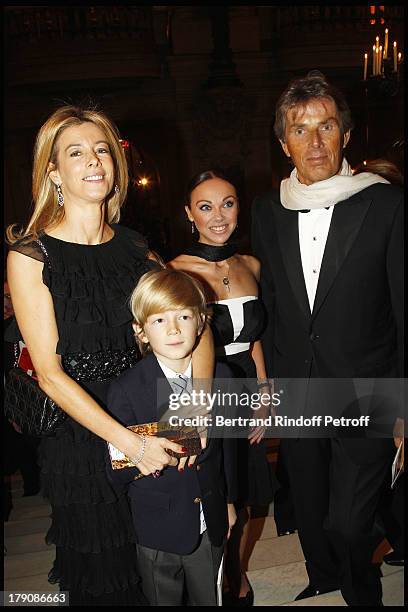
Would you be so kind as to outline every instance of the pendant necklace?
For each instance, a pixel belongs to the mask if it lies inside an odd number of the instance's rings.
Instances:
[[[208,245],[204,243],[197,242],[184,251],[188,255],[199,257],[211,262],[215,262],[218,268],[218,262],[224,261],[236,254],[237,248],[237,243],[228,243],[220,246]],[[230,293],[229,265],[228,267],[228,271],[226,275],[222,277],[222,283]]]
[[[224,277],[223,275],[222,281],[223,285],[227,288],[228,292],[230,292],[230,288],[229,271],[229,265],[228,267],[228,271],[226,275]],[[216,266],[218,267],[218,265],[216,262]]]

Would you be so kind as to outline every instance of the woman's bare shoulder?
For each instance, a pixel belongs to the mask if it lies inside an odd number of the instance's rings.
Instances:
[[[167,266],[173,268],[182,270],[187,269],[199,269],[202,264],[204,263],[202,259],[197,258],[197,257],[184,254],[181,254],[169,262],[168,261]]]
[[[180,255],[166,263],[167,267],[174,268],[179,268],[180,266],[181,263],[182,265],[185,256],[181,255]]]
[[[251,255],[238,255],[242,264],[246,266],[259,281],[261,265],[259,260],[258,259]]]

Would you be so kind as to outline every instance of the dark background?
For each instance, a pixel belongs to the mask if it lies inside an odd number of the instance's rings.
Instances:
[[[346,153],[352,167],[366,158],[386,157],[403,169],[403,62],[396,77],[363,80],[363,53],[371,50],[377,34],[383,42],[385,26],[389,28],[389,49],[395,39],[402,53],[404,8],[400,5],[384,6],[209,6],[5,6],[5,223],[25,223],[30,216],[32,150],[36,132],[52,111],[63,103],[96,102],[117,123],[123,139],[129,141],[127,152],[132,180],[121,222],[145,233],[153,247],[167,260],[191,242],[190,226],[185,219],[183,196],[188,179],[195,173],[213,166],[223,168],[237,184],[241,195],[240,237],[243,249],[249,249],[250,205],[255,196],[278,184],[292,170],[272,131],[276,100],[291,79],[318,68],[347,95],[356,126]],[[147,188],[137,183],[144,175],[150,179]],[[367,66],[371,75],[371,56]]]

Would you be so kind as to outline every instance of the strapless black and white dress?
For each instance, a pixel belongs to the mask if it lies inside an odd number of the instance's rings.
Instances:
[[[236,378],[256,378],[256,366],[250,352],[251,344],[259,338],[265,323],[265,313],[262,301],[255,296],[244,296],[225,299],[209,304],[212,312],[211,324],[216,350],[216,359],[228,364]],[[259,444],[250,445],[248,441],[240,438],[238,452],[239,500],[253,506],[268,505],[273,499],[274,493],[277,487],[275,477],[266,456],[266,445],[264,440]]]

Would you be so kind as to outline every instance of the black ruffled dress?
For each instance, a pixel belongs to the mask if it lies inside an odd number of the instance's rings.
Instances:
[[[52,524],[45,540],[56,545],[56,559],[49,576],[50,582],[59,582],[60,589],[70,593],[70,605],[148,605],[141,591],[136,559],[135,538],[126,494],[117,491],[106,476],[107,443],[68,417],[60,429],[52,435],[42,439],[39,451],[43,493],[52,505]],[[13,245],[13,249],[44,262],[43,281],[52,294],[59,336],[56,352],[61,355],[64,369],[104,407],[109,381],[136,363],[139,358],[131,325],[132,317],[127,301],[141,276],[156,265],[147,259],[147,244],[137,232],[113,224],[114,236],[110,241],[99,245],[83,245],[70,243],[42,234],[40,238],[47,252],[49,265],[37,243]]]

